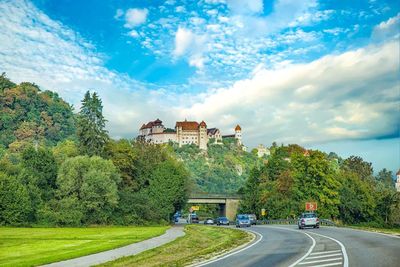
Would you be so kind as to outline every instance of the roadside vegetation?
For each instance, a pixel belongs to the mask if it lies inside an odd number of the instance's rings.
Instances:
[[[275,144],[271,148],[271,155],[267,163],[260,168],[253,169],[245,185],[241,190],[243,197],[240,208],[242,212],[260,214],[262,208],[266,209],[266,219],[295,219],[304,211],[306,202],[317,202],[319,218],[330,219],[342,225],[356,225],[361,224],[371,227],[391,228],[400,227],[400,194],[395,190],[393,176],[393,172],[383,169],[374,177],[371,163],[365,161],[360,157],[352,156],[346,159],[342,159],[334,153],[327,154],[316,150],[307,150],[297,145],[279,146]]]
[[[34,266],[73,258],[111,249],[138,242],[163,234],[169,228],[166,226],[154,226],[152,227],[100,227],[78,228],[18,228],[0,227],[0,266]]]
[[[227,228],[196,225],[189,225],[185,227],[186,235],[175,240],[175,241],[154,249],[146,251],[137,255],[129,257],[125,257],[99,266],[171,266],[184,266],[194,262],[193,261],[199,262],[212,257],[225,251],[228,251],[236,247],[246,243],[252,239],[252,235],[246,232],[239,230]]]

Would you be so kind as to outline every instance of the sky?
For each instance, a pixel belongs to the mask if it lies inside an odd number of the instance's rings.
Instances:
[[[37,83],[42,89],[55,91],[79,111],[80,101],[87,90],[98,92],[102,99],[109,133],[113,138],[134,138],[143,123],[160,118],[166,127],[174,127],[176,120],[205,120],[209,128],[217,127],[225,134],[231,134],[236,124],[241,124],[244,142],[250,149],[260,144],[270,145],[274,141],[285,144],[296,143],[308,148],[334,152],[343,157],[358,155],[373,163],[375,171],[385,168],[396,171],[400,166],[400,4],[396,1],[378,0],[337,1],[311,0],[282,0],[268,1],[214,0],[182,1],[175,0],[129,1],[25,0],[0,0],[0,71],[16,82],[28,81]]]

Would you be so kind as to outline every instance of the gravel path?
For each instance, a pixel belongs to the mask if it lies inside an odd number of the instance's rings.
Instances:
[[[126,246],[102,252],[81,257],[45,265],[42,266],[49,267],[86,267],[95,265],[103,263],[114,260],[118,258],[128,256],[135,255],[147,250],[163,245],[172,241],[179,237],[184,236],[183,226],[174,226],[166,231],[166,233],[160,236]]]

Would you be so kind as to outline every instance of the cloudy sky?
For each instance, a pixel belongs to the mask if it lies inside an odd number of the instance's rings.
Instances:
[[[400,81],[399,51],[400,7],[398,1],[378,0],[343,1],[305,0],[246,1],[236,0],[96,1],[52,0],[0,0],[0,72],[5,72],[15,82],[28,81],[35,82],[43,88],[56,91],[79,110],[79,104],[86,90],[96,90],[102,97],[110,134],[115,137],[135,137],[141,123],[160,118],[166,126],[173,127],[176,120],[205,120],[209,127],[217,127],[228,135],[236,124],[242,125],[244,141],[250,148],[262,143],[268,145],[275,141],[279,143],[297,143],[309,148],[333,151],[344,157],[354,154],[372,162],[376,170],[386,167],[394,171],[400,167]]]

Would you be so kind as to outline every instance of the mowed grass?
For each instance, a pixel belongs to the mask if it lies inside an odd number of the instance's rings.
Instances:
[[[359,226],[350,226],[348,227],[360,230],[364,230],[374,232],[384,233],[389,234],[400,235],[400,228],[377,228],[373,227]]]
[[[0,266],[34,266],[78,257],[130,244],[161,235],[168,229],[168,226],[154,226],[150,227],[99,227],[77,228],[18,228],[0,227]]]
[[[186,235],[177,239],[174,241],[160,247],[149,250],[134,256],[126,257],[100,265],[99,266],[107,267],[112,266],[139,266],[143,267],[156,266],[183,266],[188,264],[210,258],[215,255],[222,252],[236,247],[248,242],[252,239],[252,235],[246,232],[230,228],[205,226],[199,225],[190,225],[185,227]]]

